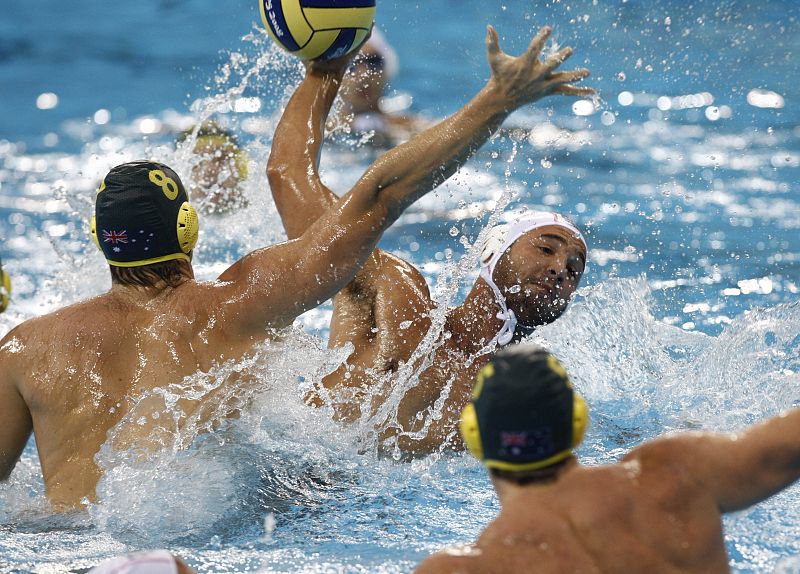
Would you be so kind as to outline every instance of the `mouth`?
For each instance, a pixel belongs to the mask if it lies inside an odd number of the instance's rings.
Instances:
[[[545,298],[549,299],[553,297],[554,291],[551,286],[539,283],[531,283],[527,289],[530,294],[536,298]]]

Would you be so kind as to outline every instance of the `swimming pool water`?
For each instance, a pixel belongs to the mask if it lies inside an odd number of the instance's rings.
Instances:
[[[487,78],[483,41],[485,23],[496,25],[509,52],[520,52],[537,26],[553,23],[557,43],[576,47],[571,66],[589,66],[602,99],[596,109],[565,99],[547,99],[512,116],[509,126],[536,126],[529,138],[500,134],[448,183],[416,204],[385,236],[382,246],[420,265],[442,306],[459,301],[475,277],[475,253],[469,251],[484,223],[503,205],[564,210],[585,227],[592,251],[581,293],[563,318],[534,335],[561,358],[592,408],[592,425],[578,455],[587,464],[610,462],[641,442],[671,429],[735,429],[799,403],[800,374],[800,103],[797,90],[800,6],[795,2],[586,0],[518,3],[457,0],[423,3],[380,0],[378,21],[402,58],[393,93],[413,95],[413,111],[436,118],[456,110]],[[212,434],[185,432],[156,459],[141,463],[105,448],[97,458],[108,471],[98,487],[99,501],[85,513],[54,517],[47,508],[32,440],[10,481],[0,486],[0,572],[65,572],[89,567],[104,557],[148,547],[169,547],[202,572],[410,572],[420,559],[448,544],[473,540],[499,508],[483,470],[467,456],[438,455],[407,463],[377,456],[368,420],[343,428],[302,404],[302,390],[334,367],[343,355],[325,350],[329,305],[305,315],[282,341],[267,345],[244,365],[227,365],[187,382],[208,390],[231,369],[249,369],[264,381],[243,418]],[[272,131],[300,72],[299,65],[274,49],[256,24],[256,3],[156,0],[114,6],[97,0],[75,5],[49,0],[7,6],[0,27],[0,253],[14,280],[14,303],[0,319],[0,335],[21,321],[108,288],[108,272],[85,232],[98,180],[116,163],[145,156],[161,159],[185,174],[190,161],[173,146],[175,132],[212,112],[241,136],[251,161],[247,210],[204,219],[196,263],[199,277],[210,279],[242,254],[285,237],[262,175]],[[795,487],[750,510],[726,517],[726,541],[734,572],[800,572],[800,491]],[[378,152],[340,135],[323,156],[324,177],[338,193],[346,191]]]

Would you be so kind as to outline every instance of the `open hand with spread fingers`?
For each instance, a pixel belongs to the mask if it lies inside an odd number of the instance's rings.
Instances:
[[[586,67],[568,71],[557,71],[560,65],[573,54],[572,48],[566,47],[551,55],[544,60],[539,59],[544,47],[551,34],[552,30],[549,26],[541,28],[531,42],[526,52],[517,57],[509,56],[500,49],[498,34],[492,26],[488,26],[486,40],[489,64],[492,72],[491,87],[506,103],[507,109],[512,110],[551,94],[557,94],[582,97],[592,96],[596,93],[594,89],[586,87],[576,87],[571,84],[580,81],[589,76],[590,72]]]

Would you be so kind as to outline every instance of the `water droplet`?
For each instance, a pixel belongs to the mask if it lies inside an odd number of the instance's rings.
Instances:
[[[460,231],[459,230],[456,226],[454,226],[450,228],[449,233],[452,237],[456,237],[458,235]]]
[[[616,76],[616,80],[621,82],[626,80],[626,74],[623,72],[618,72]]]
[[[519,285],[512,285],[507,291],[510,293],[519,293],[521,290],[521,286]]]
[[[399,328],[399,329],[403,330],[407,329],[412,325],[412,321],[408,320],[400,323]]]

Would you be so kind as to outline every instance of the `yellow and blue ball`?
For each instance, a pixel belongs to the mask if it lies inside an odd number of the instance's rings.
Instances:
[[[368,35],[374,20],[376,8],[376,0],[259,0],[260,10],[263,22],[270,36],[281,47],[302,59],[334,59],[345,55],[360,45]]]

